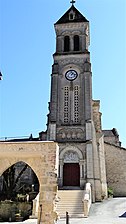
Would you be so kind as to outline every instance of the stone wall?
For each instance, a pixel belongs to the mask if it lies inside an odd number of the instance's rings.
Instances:
[[[107,179],[108,187],[110,187],[112,188],[114,192],[114,196],[126,196],[126,149],[116,146],[113,145],[108,143],[105,143],[105,151],[106,165],[106,169]]]
[[[40,186],[39,212],[38,217],[38,223],[49,224],[53,224],[56,217],[55,208],[55,198],[57,194],[57,184],[58,162],[59,160],[58,155],[58,146],[56,143],[52,142],[35,142],[32,141],[28,142],[19,142],[15,143],[11,142],[0,142],[0,175],[2,175],[4,171],[14,164],[20,161],[22,161],[28,164],[33,170],[38,178]],[[40,214],[41,204],[42,206],[42,212],[41,221],[40,218]]]

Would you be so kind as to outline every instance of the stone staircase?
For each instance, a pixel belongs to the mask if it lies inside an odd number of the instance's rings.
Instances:
[[[58,196],[59,202],[57,204],[57,211],[60,218],[64,218],[66,216],[66,212],[68,212],[69,216],[72,217],[84,217],[84,208],[82,200],[83,200],[84,195],[84,191],[82,190],[58,190]]]

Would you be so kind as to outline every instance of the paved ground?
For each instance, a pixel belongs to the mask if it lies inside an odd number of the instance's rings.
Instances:
[[[99,203],[93,204],[91,209],[90,212],[89,218],[75,219],[70,219],[70,224],[124,224],[124,223],[126,224],[126,217],[124,218],[119,218],[119,216],[120,216],[126,212],[126,198],[113,198],[115,199],[110,199],[101,203]],[[57,224],[65,224],[65,220],[61,220],[57,222],[59,223]]]
[[[101,203],[99,203],[93,204],[91,209],[89,218],[73,219],[72,218],[69,220],[69,224],[126,224],[126,217],[124,218],[122,218],[118,217],[120,216],[126,212],[126,198],[113,198],[115,199],[110,199]],[[20,222],[16,223],[12,222],[12,224],[37,224],[37,220],[26,220],[24,223]],[[57,224],[66,224],[66,221],[62,219],[57,222]],[[8,223],[3,223],[6,224]]]

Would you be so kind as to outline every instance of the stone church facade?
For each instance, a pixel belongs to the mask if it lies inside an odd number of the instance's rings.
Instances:
[[[52,67],[51,82],[51,91],[50,98],[48,119],[46,132],[41,132],[39,136],[41,140],[58,141],[59,149],[59,170],[58,183],[59,189],[74,189],[74,187],[78,187],[83,190],[87,182],[91,183],[92,189],[93,201],[101,201],[102,197],[107,197],[107,186],[112,187],[115,195],[126,195],[126,188],[123,186],[126,184],[125,159],[124,159],[122,167],[122,156],[126,159],[126,150],[122,148],[119,140],[119,136],[116,129],[108,130],[102,130],[100,106],[100,100],[92,100],[92,75],[89,49],[90,41],[89,21],[78,11],[73,4],[70,8],[54,25],[56,34],[56,51],[53,56],[54,62]],[[119,152],[120,158],[117,157]],[[119,166],[115,166],[117,162]]]
[[[100,100],[93,100],[92,93],[92,74],[89,49],[90,41],[89,21],[78,11],[74,4],[73,4],[64,15],[55,23],[56,39],[56,51],[53,56],[54,62],[52,67],[50,100],[49,107],[49,111],[47,125],[47,130],[40,133],[38,138],[33,138],[31,135],[30,139],[25,139],[26,142],[30,142],[30,148],[36,152],[39,142],[43,145],[43,151],[40,157],[41,157],[44,151],[44,145],[47,145],[47,152],[51,153],[51,142],[58,144],[59,154],[54,153],[57,158],[54,159],[54,155],[49,155],[44,166],[47,166],[49,161],[51,169],[58,157],[58,174],[54,175],[57,180],[58,189],[67,189],[72,190],[79,189],[84,190],[86,183],[90,183],[92,190],[92,202],[100,201],[104,198],[107,198],[107,187],[112,187],[115,196],[126,196],[126,149],[122,148],[119,139],[119,135],[116,129],[108,130],[102,130],[100,106]],[[0,143],[0,150],[8,144],[9,150],[13,151],[13,143],[17,150],[24,149],[24,139],[14,140]],[[46,195],[46,184],[42,182],[40,188],[44,190],[44,195]],[[28,156],[25,149],[27,155],[27,159],[23,160],[23,156],[21,152],[21,158],[18,158],[18,162],[21,161],[27,162]],[[36,163],[35,169],[38,173],[39,165],[39,158]],[[0,168],[1,172],[5,170],[0,163]],[[34,155],[31,162],[34,168]],[[39,170],[40,179],[43,181],[42,175]],[[7,168],[14,162],[8,162]],[[19,141],[20,143],[20,149],[18,149]],[[56,185],[54,191],[56,195]],[[47,184],[50,184],[49,179]],[[39,151],[41,151],[41,145]],[[38,153],[36,157],[38,159]]]

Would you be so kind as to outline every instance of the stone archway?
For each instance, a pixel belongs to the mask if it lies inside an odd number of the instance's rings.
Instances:
[[[3,172],[2,176],[0,176],[0,201],[10,200],[15,201],[24,201],[31,202],[35,199],[39,192],[39,183],[38,179],[36,175],[32,169],[29,165],[22,161],[19,161],[8,168],[7,170]]]
[[[56,143],[52,142],[41,142],[36,142],[0,142],[0,175],[8,168],[14,164],[20,161],[22,161],[28,164],[32,169],[35,173],[39,181],[40,187],[39,192],[40,190],[39,206],[38,223],[49,224],[53,224],[56,217],[55,208],[55,198],[57,194],[57,183],[58,161],[58,146]],[[41,221],[40,218],[40,214],[41,204],[42,206],[42,211]]]
[[[83,173],[83,166],[84,162],[83,155],[80,149],[74,146],[70,146],[72,145],[66,147],[62,150],[61,151],[59,157],[60,157],[59,164],[59,187],[61,188],[68,185],[69,187],[76,186],[83,188],[84,184],[83,176],[82,171]],[[76,176],[76,180],[74,177],[74,176]],[[76,172],[76,175],[75,174]]]

